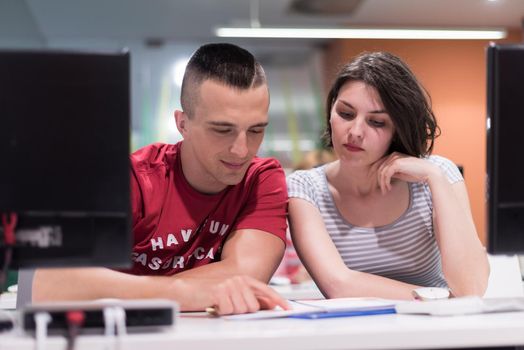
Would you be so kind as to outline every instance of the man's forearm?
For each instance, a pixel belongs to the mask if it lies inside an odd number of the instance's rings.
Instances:
[[[224,300],[228,299],[235,291],[224,290],[222,283],[235,279],[235,284],[225,283],[229,286],[247,285],[260,291],[260,285],[249,281],[237,281],[234,276],[246,276],[267,283],[281,259],[284,249],[284,244],[280,239],[272,235],[254,230],[245,230],[242,235],[237,231],[232,233],[224,247],[222,254],[222,260],[185,271],[172,276],[137,276],[103,268],[63,269],[38,270],[35,274],[33,286],[33,301],[86,300],[105,298],[137,299],[144,298],[164,298],[177,301],[183,311],[201,310],[216,303],[217,299]]]
[[[227,272],[227,267],[222,265],[217,263],[196,268],[174,276],[141,276],[131,275],[103,268],[59,269],[48,269],[37,270],[34,277],[32,298],[34,302],[49,301],[80,300],[91,300],[105,298],[134,299],[153,298],[163,298],[177,301],[183,311],[198,311],[214,304],[214,288],[223,281],[238,274],[233,271]]]
[[[166,290],[170,282],[166,277],[138,276],[123,273],[104,268],[80,268],[76,269],[41,269],[36,271],[33,282],[32,297],[33,301],[64,300],[89,300],[103,298],[112,298],[133,299],[157,297],[161,297],[161,292]]]

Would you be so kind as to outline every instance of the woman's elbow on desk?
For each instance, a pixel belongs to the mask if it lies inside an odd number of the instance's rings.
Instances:
[[[454,297],[472,296],[476,296],[483,297],[488,287],[488,283],[490,272],[489,262],[488,264],[487,260],[484,266],[478,267],[476,271],[465,271],[468,275],[459,283],[448,282],[448,284]]]
[[[485,293],[487,288],[487,284],[480,284],[480,283],[477,285],[471,285],[465,286],[461,288],[450,288],[451,290],[451,294],[455,297],[459,297],[474,296],[483,297]]]

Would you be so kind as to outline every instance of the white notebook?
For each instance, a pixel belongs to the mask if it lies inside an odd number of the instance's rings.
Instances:
[[[498,312],[524,311],[524,297],[492,298],[468,297],[463,297],[459,298],[455,298],[432,301],[411,301],[398,303],[395,307],[398,314],[425,314],[439,316],[446,316]]]

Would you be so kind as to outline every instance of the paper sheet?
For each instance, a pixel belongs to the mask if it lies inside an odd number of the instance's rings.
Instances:
[[[316,312],[360,311],[373,310],[387,308],[393,308],[396,301],[374,298],[336,298],[334,299],[311,300],[289,301],[292,309],[288,310],[277,309],[273,310],[263,310],[253,313],[224,316],[222,318],[230,320],[251,320],[260,319],[279,318]]]

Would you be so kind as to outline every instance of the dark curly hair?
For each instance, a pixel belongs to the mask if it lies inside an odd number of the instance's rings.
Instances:
[[[396,130],[388,153],[398,152],[417,157],[431,154],[435,138],[441,134],[431,107],[431,101],[428,93],[418,81],[407,65],[394,55],[386,52],[367,52],[361,54],[345,65],[339,72],[327,98],[326,105],[326,119],[327,123],[323,138],[328,147],[332,147],[331,130],[330,121],[332,108],[343,85],[351,81],[360,81],[376,89],[385,109],[392,120]]]

